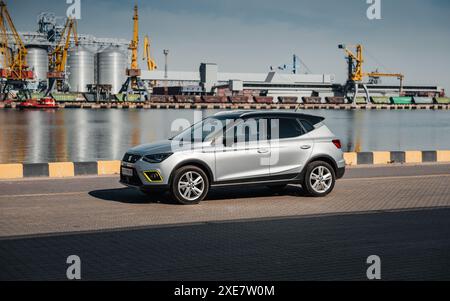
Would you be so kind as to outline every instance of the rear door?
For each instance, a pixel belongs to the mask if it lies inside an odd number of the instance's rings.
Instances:
[[[280,177],[290,179],[295,177],[300,173],[311,156],[314,146],[314,141],[307,132],[307,131],[298,119],[294,117],[283,117],[279,118],[272,118],[270,121],[270,136],[271,154],[270,173],[271,177]]]

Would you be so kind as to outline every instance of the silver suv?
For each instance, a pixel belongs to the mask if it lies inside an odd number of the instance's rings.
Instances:
[[[133,187],[150,194],[159,191],[169,191],[175,200],[182,204],[197,204],[206,197],[211,187],[234,185],[265,185],[276,191],[280,191],[290,184],[300,184],[307,193],[316,197],[325,196],[333,190],[336,179],[342,178],[345,172],[345,163],[341,147],[341,143],[323,122],[325,118],[286,111],[228,111],[206,118],[174,137],[164,141],[138,146],[129,150],[125,155],[121,164],[120,182],[126,186]]]

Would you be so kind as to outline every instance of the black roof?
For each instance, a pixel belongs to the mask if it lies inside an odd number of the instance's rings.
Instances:
[[[297,112],[291,111],[279,111],[273,110],[275,111],[238,111],[222,112],[215,115],[228,119],[249,118],[259,118],[263,117],[274,118],[286,118],[286,117],[302,119],[308,121],[314,125],[321,122],[326,119],[324,117],[305,114]]]

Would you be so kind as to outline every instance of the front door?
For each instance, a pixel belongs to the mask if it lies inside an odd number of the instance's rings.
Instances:
[[[221,144],[217,146],[215,154],[216,164],[216,182],[222,183],[231,182],[248,182],[270,176],[270,145],[267,133],[267,120],[253,119],[237,121],[236,124],[226,131],[224,139],[220,139]]]

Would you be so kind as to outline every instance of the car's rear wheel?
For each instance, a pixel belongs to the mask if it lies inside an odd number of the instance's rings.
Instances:
[[[303,181],[302,186],[306,191],[310,195],[316,197],[322,197],[327,195],[334,189],[336,178],[334,169],[328,163],[321,161],[316,161],[309,164],[306,168],[305,176]]]
[[[207,176],[203,170],[195,166],[185,166],[175,171],[175,173],[171,185],[171,193],[172,195],[178,203],[188,205],[197,204],[205,198],[209,190],[209,181]]]

